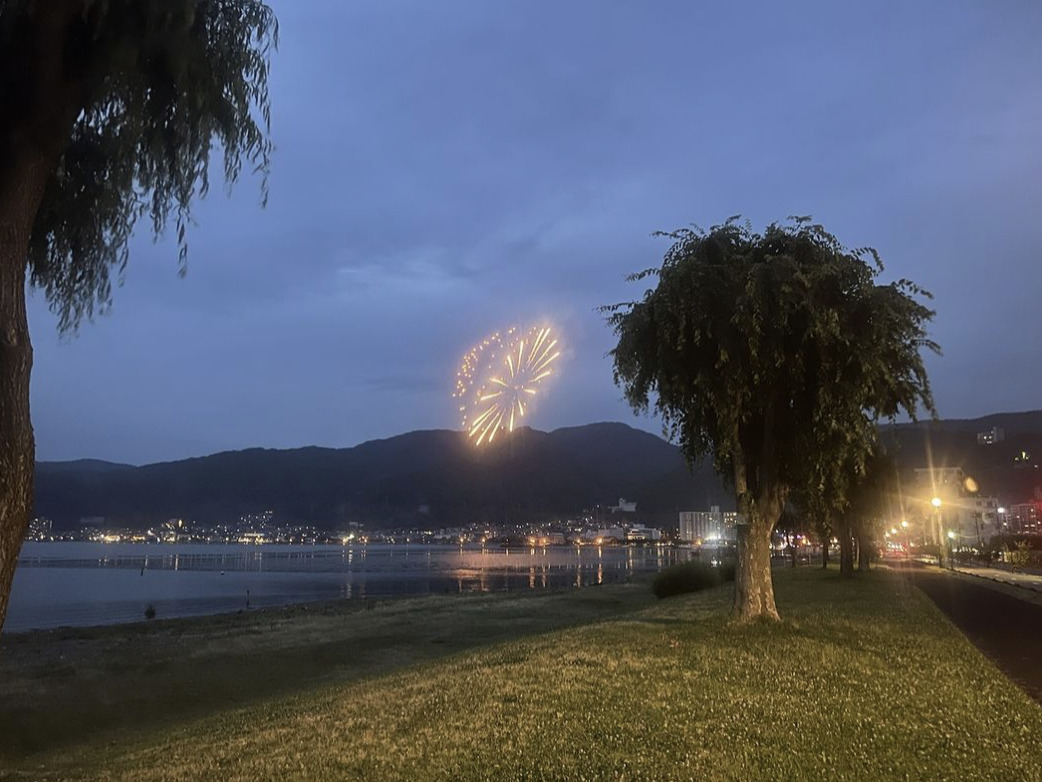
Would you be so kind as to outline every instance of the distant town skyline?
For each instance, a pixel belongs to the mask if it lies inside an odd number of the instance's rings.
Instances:
[[[706,227],[740,212],[758,228],[792,214],[810,214],[850,246],[873,245],[887,264],[884,281],[906,276],[935,293],[933,335],[945,354],[927,358],[940,416],[958,418],[1042,408],[1042,310],[1036,303],[1042,284],[1042,103],[1041,6],[1029,0],[957,6],[941,1],[850,7],[821,2],[619,5],[536,2],[500,7],[470,2],[277,2],[283,40],[272,69],[274,155],[270,206],[262,211],[256,182],[245,177],[227,200],[218,189],[199,205],[190,235],[187,277],[179,280],[174,242],[135,237],[124,285],[115,290],[112,311],[62,339],[40,292],[29,299],[35,358],[32,402],[39,460],[97,458],[139,464],[249,447],[348,446],[417,429],[459,428],[452,379],[461,356],[489,331],[549,321],[563,337],[560,378],[526,423],[542,431],[609,419],[660,432],[656,418],[634,416],[611,381],[612,334],[595,307],[641,296],[643,286],[624,282],[628,273],[659,264],[669,242],[648,235],[695,221]]]

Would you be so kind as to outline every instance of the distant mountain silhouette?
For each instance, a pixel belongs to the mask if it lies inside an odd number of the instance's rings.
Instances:
[[[70,461],[38,462],[36,467],[37,475],[44,473],[61,473],[65,472],[86,473],[95,473],[126,469],[133,469],[132,465],[111,462],[93,459],[82,459]]]
[[[345,449],[305,448],[286,450],[252,449],[139,467],[116,465],[104,470],[94,461],[39,464],[36,486],[36,514],[52,518],[60,529],[75,526],[81,517],[102,516],[115,525],[147,526],[174,516],[208,522],[229,521],[243,514],[273,510],[281,521],[310,521],[332,528],[355,520],[370,528],[405,525],[442,526],[472,521],[508,522],[574,516],[586,509],[615,505],[620,497],[637,502],[640,520],[675,523],[677,510],[708,508],[712,504],[733,508],[733,498],[708,466],[690,472],[677,448],[652,434],[618,423],[603,423],[544,432],[526,428],[498,437],[491,446],[476,448],[461,432],[440,430],[414,432]]]
[[[355,520],[370,528],[413,525],[440,527],[472,521],[510,522],[574,516],[599,506],[606,522],[612,516],[603,510],[623,497],[637,502],[639,521],[676,525],[676,511],[734,507],[733,497],[707,464],[690,471],[677,448],[656,436],[620,423],[602,423],[543,432],[526,428],[498,437],[490,447],[475,448],[460,431],[417,431],[344,449],[312,447],[288,450],[251,449],[138,467],[91,460],[38,464],[35,514],[52,518],[60,529],[76,526],[81,517],[102,516],[115,525],[147,526],[172,517],[208,522],[228,521],[244,514],[274,510],[280,521],[314,522],[331,529]],[[1012,503],[1042,496],[1042,411],[990,415],[977,419],[911,423],[883,427],[883,437],[904,467],[959,466],[978,481],[983,491]],[[1005,429],[1006,440],[992,445],[978,444],[976,434],[995,426]]]

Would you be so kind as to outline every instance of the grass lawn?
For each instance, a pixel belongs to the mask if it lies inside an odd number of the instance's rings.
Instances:
[[[833,575],[810,569],[777,573],[778,604],[787,621],[779,625],[732,626],[726,619],[730,588],[649,603],[643,586],[609,587],[540,597],[407,601],[425,607],[414,631],[466,637],[469,625],[510,605],[522,629],[468,645],[424,662],[417,652],[397,667],[392,652],[370,676],[331,664],[332,674],[291,695],[277,693],[255,703],[123,732],[8,763],[6,778],[166,780],[181,779],[448,779],[1005,779],[1042,780],[1042,709],[1013,686],[901,577],[880,571],[846,584]],[[530,617],[544,609],[570,626],[545,632]],[[340,623],[373,621],[374,611],[339,618]],[[231,674],[240,689],[253,686],[249,676]],[[368,655],[364,636],[355,635],[358,655]],[[575,625],[585,611],[599,621]],[[411,611],[405,603],[379,610]],[[593,593],[600,605],[581,607]],[[165,673],[153,674],[160,687]]]

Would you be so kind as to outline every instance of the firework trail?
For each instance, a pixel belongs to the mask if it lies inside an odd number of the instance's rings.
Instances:
[[[548,326],[526,329],[510,328],[505,333],[496,332],[484,339],[465,355],[456,374],[456,385],[453,395],[459,402],[463,428],[476,445],[491,443],[500,430],[512,431],[529,410],[543,383],[554,374],[554,363],[559,356],[558,341]]]

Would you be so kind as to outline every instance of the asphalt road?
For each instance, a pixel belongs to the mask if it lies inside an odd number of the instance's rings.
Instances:
[[[914,582],[971,641],[1031,697],[1042,704],[1042,606],[1016,598],[970,580],[932,569],[910,567],[907,572]]]

